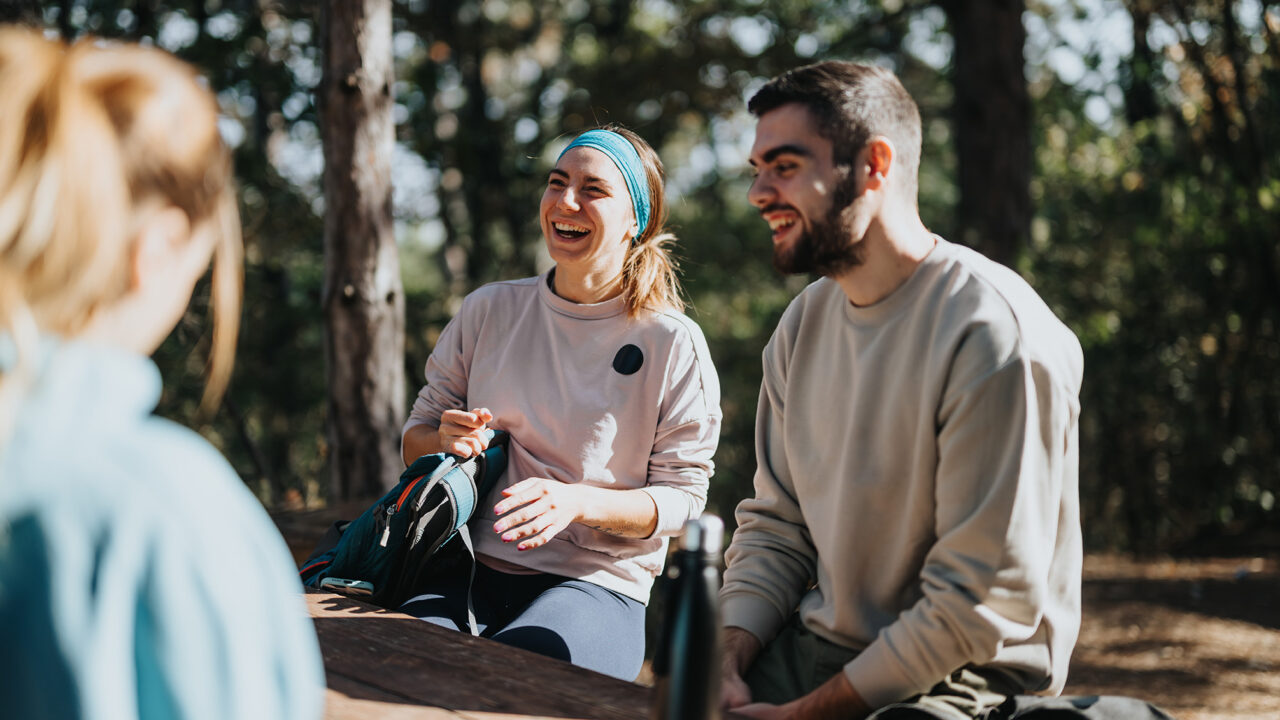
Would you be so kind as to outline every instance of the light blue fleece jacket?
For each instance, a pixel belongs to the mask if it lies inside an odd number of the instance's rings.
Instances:
[[[94,718],[319,718],[323,707],[324,678],[316,638],[287,549],[264,511],[216,449],[188,429],[150,415],[162,392],[159,372],[148,359],[106,347],[72,342],[46,341],[36,362],[36,380],[24,395],[13,432],[0,442],[0,696],[5,717]]]

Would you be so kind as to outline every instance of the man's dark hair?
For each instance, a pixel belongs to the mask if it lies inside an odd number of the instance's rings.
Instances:
[[[895,153],[894,164],[898,166],[906,181],[902,186],[915,199],[921,149],[921,121],[916,103],[891,71],[875,66],[842,61],[826,61],[791,70],[773,78],[749,100],[748,109],[757,118],[783,105],[797,103],[807,107],[814,118],[820,135],[832,142],[835,166],[847,168],[853,163],[857,154],[873,136],[885,136],[893,142]]]

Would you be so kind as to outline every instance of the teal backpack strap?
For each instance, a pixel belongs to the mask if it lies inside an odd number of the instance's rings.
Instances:
[[[466,598],[466,608],[468,628],[470,633],[474,636],[479,636],[478,624],[476,619],[472,594],[477,562],[473,544],[468,528],[463,527],[459,534],[470,560],[468,571],[469,575],[467,583]]]
[[[417,499],[410,512],[412,516],[405,556],[396,574],[396,587],[389,597],[388,607],[398,607],[399,603],[413,596],[417,588],[439,572],[464,573],[469,595],[474,579],[476,562],[473,541],[466,525],[507,467],[508,433],[490,430],[488,447],[481,454],[465,459],[455,458],[455,462],[431,475],[432,483]],[[474,633],[475,627],[472,606],[468,601],[469,618]],[[461,536],[455,543],[454,535]]]
[[[506,432],[496,431],[490,438],[490,444],[483,454],[483,461],[479,463],[479,471],[472,479],[476,488],[476,503],[482,502],[505,471],[507,464],[507,447],[510,440]],[[472,539],[464,518],[459,533],[470,559],[466,596],[466,607],[468,627],[471,635],[479,636],[478,624],[475,615],[472,592],[477,562]],[[474,511],[473,507],[466,514],[468,520]]]

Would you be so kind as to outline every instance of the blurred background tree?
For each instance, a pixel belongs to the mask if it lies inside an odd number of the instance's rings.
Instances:
[[[784,306],[806,279],[779,277],[768,265],[767,231],[746,202],[746,155],[754,127],[744,102],[769,76],[799,64],[838,56],[893,68],[920,103],[924,124],[921,214],[934,230],[1010,264],[1027,277],[1080,337],[1087,355],[1082,415],[1081,490],[1089,547],[1171,552],[1277,542],[1276,494],[1280,491],[1280,316],[1277,176],[1280,3],[1262,0],[1005,0],[984,4],[945,1],[651,0],[394,0],[391,46],[395,60],[394,214],[406,301],[405,366],[412,394],[432,345],[463,295],[486,281],[532,274],[548,265],[535,214],[546,171],[569,136],[606,121],[630,125],[660,150],[666,164],[686,290],[721,374],[725,423],[710,508],[731,521],[732,506],[750,489],[760,352]],[[235,148],[248,247],[245,322],[229,401],[212,419],[195,416],[205,329],[199,305],[157,356],[169,381],[161,412],[193,425],[222,448],[268,507],[312,506],[328,499],[321,291],[324,274],[321,131],[315,105],[321,73],[318,4],[312,0],[58,1],[41,7],[15,2],[9,19],[36,22],[69,39],[86,33],[154,42],[203,67],[223,106],[223,133]]]
[[[394,231],[391,166],[394,144],[393,101],[392,0],[327,0],[321,12],[323,74],[319,95],[324,158],[325,242],[325,279],[321,293],[325,319],[324,345],[328,399],[326,424],[329,454],[329,499],[375,498],[393,486],[404,466],[393,429],[402,423],[405,414],[404,329],[404,295]]]

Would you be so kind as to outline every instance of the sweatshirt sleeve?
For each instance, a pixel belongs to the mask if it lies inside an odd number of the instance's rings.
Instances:
[[[419,391],[407,420],[402,427],[401,438],[410,429],[418,425],[439,426],[441,416],[446,409],[466,409],[467,389],[472,347],[467,341],[466,329],[471,304],[464,300],[463,307],[442,331],[425,365],[424,374],[426,383]]]
[[[816,575],[816,551],[797,500],[783,441],[785,369],[779,336],[775,336],[765,351],[764,375],[756,419],[756,450],[758,465],[754,480],[754,497],[742,500],[735,513],[738,526],[725,556],[726,566],[720,598],[723,625],[747,629],[763,643],[770,642],[797,607],[802,595]]]
[[[1066,474],[1074,461],[1071,437],[1078,412],[1078,401],[1044,364],[1021,355],[1019,347],[1003,358],[994,344],[973,338],[959,350],[938,412],[938,460],[935,491],[937,541],[926,555],[921,575],[922,597],[879,633],[877,638],[843,669],[850,682],[873,708],[922,692],[964,664],[989,662],[1006,643],[1026,641],[1037,632],[1055,589],[1049,586]]]
[[[714,469],[712,458],[717,447],[721,422],[720,397],[718,377],[700,330],[687,319],[678,341],[673,345],[668,383],[662,405],[662,417],[656,430],[649,462],[647,485],[643,489],[654,501],[659,516],[653,537],[678,535],[687,520],[698,517],[705,507],[710,478]]]

